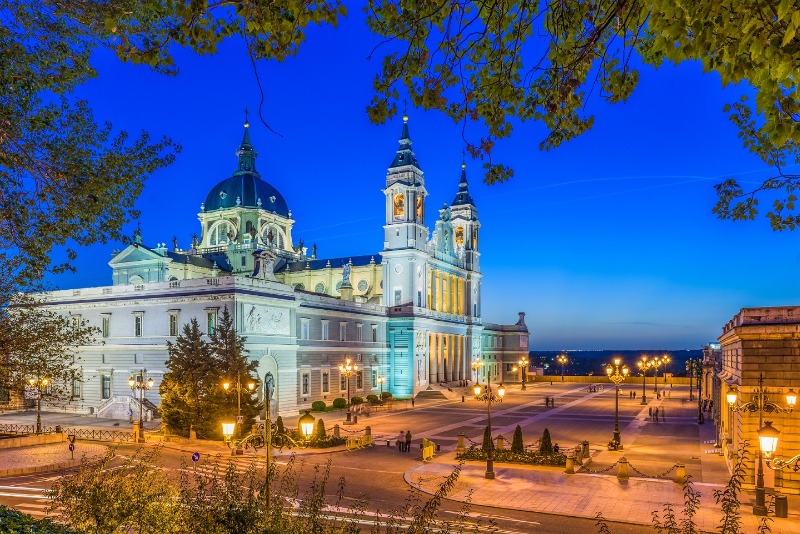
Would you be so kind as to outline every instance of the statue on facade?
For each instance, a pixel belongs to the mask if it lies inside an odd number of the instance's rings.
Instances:
[[[176,236],[173,236],[172,242],[173,244],[173,248],[176,252],[178,249],[178,241]]]
[[[342,285],[349,285],[350,283],[351,264],[350,263],[346,263],[343,267],[342,281]]]
[[[273,246],[274,236],[274,235],[271,228],[268,230],[267,237],[267,243],[269,246]]]
[[[251,241],[255,242],[256,240],[257,231],[256,231],[255,227],[251,227],[250,230],[249,234],[251,237]]]
[[[198,247],[198,239],[197,234],[193,234],[192,243],[192,248],[195,249]]]
[[[312,246],[312,257],[315,258],[317,257],[317,246],[318,245],[314,244]]]

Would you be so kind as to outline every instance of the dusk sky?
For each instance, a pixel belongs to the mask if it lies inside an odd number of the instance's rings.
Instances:
[[[480,163],[467,160],[470,188],[482,223],[483,320],[502,324],[515,323],[517,311],[526,311],[532,349],[694,349],[718,337],[724,324],[743,307],[800,305],[800,231],[773,232],[761,214],[755,222],[720,221],[711,212],[716,198],[713,185],[732,176],[751,186],[770,174],[768,168],[743,148],[722,107],[738,98],[744,88],[722,88],[717,74],[702,74],[699,65],[642,67],[640,85],[626,104],[612,106],[595,96],[587,113],[595,113],[595,126],[588,133],[549,153],[537,150],[545,129],[535,123],[517,124],[512,138],[497,143],[495,160],[513,166],[516,176],[508,183],[486,186]],[[349,19],[337,28],[311,28],[298,56],[282,64],[261,62],[258,66],[265,92],[263,112],[275,136],[251,113],[251,132],[261,176],[282,192],[295,218],[294,239],[317,245],[320,258],[380,253],[383,239],[385,173],[398,145],[402,122],[400,116],[381,126],[370,124],[365,111],[380,58],[366,59],[379,40],[367,32],[361,11],[351,7]],[[98,121],[111,121],[116,129],[170,136],[184,147],[174,164],[152,176],[138,202],[143,240],[150,246],[176,238],[183,249],[200,230],[197,215],[209,189],[234,172],[246,106],[255,112],[261,98],[243,43],[227,42],[216,56],[201,58],[180,50],[176,57],[181,72],[177,78],[159,76],[142,67],[124,65],[105,51],[95,56],[99,77],[78,92],[90,102]],[[428,187],[427,220],[432,226],[443,202],[451,203],[457,191],[462,154],[461,127],[440,114],[409,108],[411,138]],[[50,278],[61,289],[111,284],[110,253],[122,244],[107,244],[79,250],[78,272]]]

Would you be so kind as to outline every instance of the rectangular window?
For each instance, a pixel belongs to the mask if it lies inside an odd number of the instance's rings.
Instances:
[[[402,292],[401,290],[395,290],[394,293],[394,305],[399,305],[401,304]]]
[[[172,337],[178,336],[179,324],[179,318],[177,313],[169,313],[169,336],[174,336]]]
[[[75,332],[79,331],[81,324],[81,315],[72,315],[72,327]]]
[[[143,333],[143,316],[144,312],[134,312],[134,337],[142,337]]]
[[[306,371],[302,373],[302,378],[301,387],[302,395],[309,395],[310,385],[310,373]]]
[[[344,392],[345,391],[347,390],[347,380],[344,374],[340,374],[340,391]]]
[[[325,394],[329,393],[330,384],[329,383],[329,376],[330,374],[328,370],[323,370],[321,374],[321,383],[322,393]]]
[[[322,321],[321,322],[321,335],[320,339],[323,340],[328,340],[329,338],[329,322],[328,320],[324,320]]]
[[[101,375],[102,393],[102,399],[111,399],[111,375]]]
[[[372,342],[377,342],[377,325],[373,324],[371,326],[371,332]]]
[[[207,335],[211,335],[215,333],[216,326],[217,314],[216,310],[211,311],[207,311]]]
[[[419,291],[417,293],[417,305],[418,307],[422,307],[422,293],[423,292]]]
[[[308,318],[301,318],[301,339],[306,340],[310,339],[309,335],[310,329],[310,322]]]
[[[101,319],[101,323],[102,337],[107,339],[110,335],[110,326],[111,314],[102,314]]]
[[[360,342],[361,341],[363,341],[363,325],[361,324],[357,324],[356,329],[357,329],[356,334],[356,340]]]
[[[79,377],[74,377],[72,381],[72,390],[71,395],[73,399],[79,399],[81,396],[81,381]]]
[[[347,323],[345,322],[340,322],[339,340],[342,341],[346,341],[346,331]]]
[[[372,379],[372,386],[373,388],[378,387],[377,374],[377,369],[372,369],[371,375]]]
[[[241,259],[241,266],[244,267],[246,266],[246,256],[242,256]]]
[[[363,389],[363,371],[359,369],[356,373],[356,389]]]

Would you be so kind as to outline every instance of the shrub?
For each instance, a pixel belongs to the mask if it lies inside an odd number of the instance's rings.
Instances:
[[[493,443],[488,425],[485,429],[482,446],[481,447],[482,451],[487,451],[493,448]]]
[[[364,401],[363,397],[359,396],[355,396],[351,398],[351,404],[354,405],[358,405],[363,403]]]
[[[281,416],[278,416],[276,420],[276,433],[280,434],[284,434],[286,432],[285,429],[283,421]]]
[[[521,453],[517,453],[509,449],[495,449],[493,452],[493,459],[497,462],[511,463],[531,465],[554,466],[564,466],[566,461],[566,455],[562,453],[555,453],[548,455],[542,455],[537,452],[525,451]],[[487,452],[480,448],[473,446],[456,456],[456,460],[486,461],[487,457]]]
[[[311,407],[312,411],[325,411],[326,409],[326,403],[323,401],[313,401]]]
[[[324,421],[320,418],[317,422],[316,426],[316,430],[314,434],[314,438],[317,439],[323,439],[326,435],[326,431]]]
[[[380,404],[380,400],[378,396],[374,394],[369,394],[371,395],[367,395],[366,400],[371,404]]]
[[[517,425],[514,432],[511,448],[512,453],[524,453],[524,446],[522,433],[521,426]]]
[[[553,446],[550,435],[549,430],[545,428],[540,442],[539,453],[542,455],[553,455]]]
[[[386,400],[392,399],[392,393],[387,391],[381,393],[381,399],[385,401]]]
[[[340,397],[333,400],[332,406],[337,409],[341,409],[346,407],[347,403],[346,399]]]

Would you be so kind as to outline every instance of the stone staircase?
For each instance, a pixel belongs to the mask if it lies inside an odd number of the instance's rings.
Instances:
[[[437,384],[431,384],[424,390],[417,393],[414,399],[437,400],[460,400],[462,395],[468,394],[465,388],[459,387],[455,384],[445,386]]]

